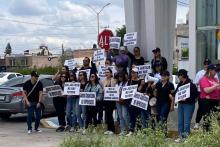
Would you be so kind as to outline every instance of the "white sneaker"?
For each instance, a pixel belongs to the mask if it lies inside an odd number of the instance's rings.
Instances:
[[[83,129],[79,129],[78,131],[77,129],[77,133],[82,133],[83,131]]]
[[[69,132],[75,132],[75,127],[74,129],[73,127],[69,129]]]
[[[106,131],[105,130],[104,135],[109,135],[109,132],[111,131]]]
[[[199,123],[195,123],[194,127],[192,128],[196,130],[197,129],[199,129]]]
[[[121,132],[119,132],[121,133],[117,135],[121,136],[125,136],[127,134],[123,131]]]
[[[127,137],[131,136],[133,133],[134,132],[129,131],[129,133],[125,136]]]
[[[82,131],[82,135],[85,135],[86,134],[86,130],[85,129]]]
[[[115,132],[109,131],[108,135],[113,135],[114,133]]]
[[[26,133],[31,134],[32,132],[32,130],[28,130],[28,132]]]
[[[175,139],[176,144],[177,143],[180,143],[182,139],[180,138],[179,138]]]
[[[37,133],[42,133],[42,130],[38,129],[34,131]]]

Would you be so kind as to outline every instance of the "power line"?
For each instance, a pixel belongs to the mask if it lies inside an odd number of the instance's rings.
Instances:
[[[98,27],[96,26],[74,26],[68,25],[70,26],[66,25],[65,26],[57,25],[45,24],[41,23],[29,22],[17,20],[14,19],[0,18],[0,20],[5,21],[14,22],[15,23],[19,23],[33,25],[44,26],[51,27],[66,28],[89,28]]]

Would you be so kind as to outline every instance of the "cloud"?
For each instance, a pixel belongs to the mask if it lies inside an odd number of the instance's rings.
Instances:
[[[9,11],[12,15],[19,16],[38,16],[49,13],[50,11],[49,6],[48,8],[48,4],[46,0],[12,0],[12,1],[9,7]]]

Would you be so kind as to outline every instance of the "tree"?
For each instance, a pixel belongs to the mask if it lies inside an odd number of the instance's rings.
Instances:
[[[7,43],[7,45],[5,49],[5,53],[4,51],[5,55],[9,54],[7,55],[11,55],[12,51],[12,49],[10,43]]]
[[[126,27],[124,24],[121,28],[117,28],[116,31],[116,36],[121,37],[121,47],[123,44],[123,40],[124,36],[126,33]]]

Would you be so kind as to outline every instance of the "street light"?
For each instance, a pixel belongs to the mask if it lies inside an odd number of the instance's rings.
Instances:
[[[112,3],[108,3],[104,5],[100,10],[101,11],[96,11],[94,8],[89,5],[86,5],[96,14],[97,18],[97,34],[98,32],[97,37],[97,44],[98,46],[98,42],[99,28],[99,15],[103,10],[105,7],[110,5]]]

